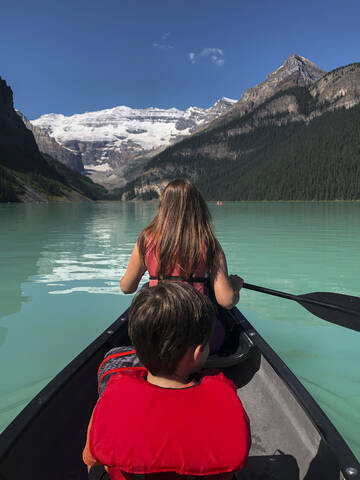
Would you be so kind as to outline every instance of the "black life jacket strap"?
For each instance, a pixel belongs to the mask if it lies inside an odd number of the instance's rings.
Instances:
[[[157,281],[166,280],[176,280],[183,281],[189,283],[205,283],[209,280],[208,279],[207,277],[188,277],[188,278],[180,276],[166,276],[165,278],[161,279],[160,277],[156,276],[150,276],[149,279],[152,280],[159,280]]]

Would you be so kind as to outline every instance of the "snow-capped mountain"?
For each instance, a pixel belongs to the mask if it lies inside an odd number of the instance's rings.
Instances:
[[[76,153],[80,153],[86,170],[95,181],[111,186],[118,186],[124,181],[123,177],[129,170],[141,165],[149,158],[168,146],[186,136],[215,119],[234,105],[237,101],[223,97],[208,109],[191,107],[184,111],[175,108],[167,109],[152,108],[140,109],[135,109],[125,106],[121,106],[110,109],[73,115],[68,117],[61,114],[46,114],[31,122],[34,126],[39,127],[61,144]]]

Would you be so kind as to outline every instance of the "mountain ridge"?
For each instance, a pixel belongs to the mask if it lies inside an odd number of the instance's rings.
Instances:
[[[305,86],[314,83],[324,76],[327,72],[323,71],[312,62],[302,56],[295,54],[291,54],[282,65],[268,75],[264,81],[244,91],[241,96],[238,102],[225,114],[208,126],[209,128],[235,117],[251,112],[255,108],[279,92],[295,86]]]
[[[223,97],[207,109],[192,106],[183,111],[175,108],[163,109],[152,107],[141,109],[133,109],[124,105],[102,110],[67,116],[52,113],[44,115],[32,121],[32,125],[39,128],[70,152],[81,157],[87,173],[93,180],[101,183],[110,189],[118,187],[137,176],[149,160],[171,145],[199,131],[205,130],[239,115],[250,111],[278,91],[294,85],[307,85],[319,79],[326,73],[312,62],[301,56],[292,53],[276,71],[270,73],[263,82],[245,91],[238,101]]]
[[[140,153],[138,160],[127,165],[127,182],[107,195],[106,199],[144,199],[156,197],[168,181],[179,176],[190,178],[202,188],[207,199],[219,198],[244,200],[315,199],[360,199],[360,73],[360,63],[353,63],[326,73],[304,57],[292,54],[281,66],[267,76],[265,81],[245,91],[238,102],[224,97],[207,110],[214,117],[210,123],[204,122],[204,111],[194,106],[181,113],[176,109],[159,109],[155,108],[136,110],[124,106],[106,110],[113,116],[113,122],[117,122],[117,112],[129,118],[143,116],[142,120],[155,117],[167,135],[176,126],[177,133],[187,130],[187,135],[166,148],[152,146],[151,154],[147,157]],[[32,133],[14,110],[11,88],[0,78],[0,200],[13,199],[22,191],[24,200],[38,201],[35,193],[31,198],[32,185],[50,197],[59,196],[64,190],[63,181],[71,189],[65,177],[71,178],[71,183],[78,192],[88,192],[93,199],[105,198],[105,191],[80,176],[76,176],[51,158],[41,154]],[[84,122],[90,139],[94,140],[94,131],[99,125],[95,122],[105,111],[93,112],[94,118],[77,116]],[[92,144],[102,158],[107,126],[104,120],[104,129]],[[136,124],[124,126],[135,139],[150,132]],[[74,145],[69,137],[65,151],[86,152],[86,141]],[[116,140],[124,140],[130,156],[136,151],[136,141],[117,135]],[[66,125],[61,124],[63,135],[69,135]],[[45,130],[41,130],[41,135],[48,141]],[[113,155],[109,150],[105,163]],[[28,189],[31,197],[26,197],[24,190]],[[54,114],[48,114],[48,118],[59,118]],[[32,125],[33,132],[40,128]]]
[[[233,113],[237,105],[203,130],[169,148],[149,161],[142,174],[124,189],[118,191],[119,198],[125,199],[154,197],[162,185],[177,176],[185,176],[195,181],[204,188],[208,199],[215,199],[212,195],[222,196],[216,184],[222,178],[228,178],[227,187],[223,193],[224,198],[229,199],[228,192],[232,191],[231,182],[236,183],[235,172],[245,176],[247,170],[254,171],[250,160],[258,165],[258,173],[254,172],[254,178],[247,177],[254,193],[239,199],[313,199],[308,197],[310,191],[304,185],[302,193],[297,191],[295,178],[286,193],[286,186],[282,186],[280,196],[264,187],[261,194],[256,188],[257,175],[265,171],[270,185],[275,181],[271,176],[271,171],[264,163],[265,157],[269,164],[275,163],[280,176],[284,173],[272,157],[275,153],[282,160],[284,170],[288,169],[291,158],[299,158],[302,148],[308,157],[313,155],[314,169],[322,156],[326,153],[333,164],[337,163],[333,151],[338,155],[338,163],[347,169],[349,164],[357,171],[358,167],[353,165],[353,161],[357,160],[360,168],[358,145],[358,139],[355,132],[358,127],[358,106],[360,102],[360,63],[355,63],[335,70],[319,77],[318,81],[298,87],[296,80],[288,89],[278,91],[248,111],[237,110],[237,116]],[[360,197],[357,184],[350,190],[336,190],[339,199]],[[342,146],[345,138],[339,136],[345,126],[349,132],[350,145],[345,145],[340,152],[338,146],[333,139],[339,137]],[[337,178],[328,172],[328,167],[324,163],[323,168],[327,173],[321,181],[337,183]],[[328,191],[319,183],[319,190],[325,199],[336,199]],[[304,137],[304,143],[310,142],[313,154],[299,141],[299,131]],[[311,128],[321,131],[321,137],[316,138],[310,133]],[[296,170],[300,176],[311,178],[310,171],[303,172]],[[294,148],[285,140],[289,137],[294,138]],[[351,124],[346,120],[351,116],[356,124]],[[338,132],[333,130],[332,122],[337,125]],[[327,130],[321,127],[322,123],[327,125]],[[343,125],[339,122],[339,118],[343,118]],[[234,174],[225,173],[232,169]],[[288,158],[283,157],[286,150]],[[311,165],[307,164],[307,168],[311,170]],[[295,198],[291,191],[296,192]],[[348,183],[353,184],[352,178]],[[332,145],[332,152],[328,145]]]

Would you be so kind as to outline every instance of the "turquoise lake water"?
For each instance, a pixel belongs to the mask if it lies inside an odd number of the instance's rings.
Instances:
[[[39,390],[62,368],[112,322],[130,304],[131,297],[120,294],[119,281],[124,272],[133,246],[140,231],[155,216],[156,202],[120,203],[102,202],[40,205],[0,205],[0,429],[4,428]],[[360,296],[360,203],[343,202],[331,203],[271,203],[226,203],[219,208],[214,202],[209,204],[216,226],[216,233],[226,254],[230,272],[240,274],[247,282],[296,294],[320,291],[328,291]],[[323,321],[313,316],[296,303],[242,289],[239,307],[314,396],[360,459],[360,370],[359,366],[360,334]]]

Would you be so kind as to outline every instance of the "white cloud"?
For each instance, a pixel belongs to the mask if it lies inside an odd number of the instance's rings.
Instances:
[[[219,48],[206,48],[201,51],[201,55],[206,55],[215,54],[223,56],[223,50]]]
[[[210,57],[212,62],[218,66],[223,66],[224,62],[224,58],[220,57],[216,55],[213,55]]]
[[[193,64],[196,63],[195,56],[196,58],[196,54],[193,52],[191,52],[187,55],[189,55],[190,60]]]
[[[160,41],[154,41],[152,44],[153,47],[158,48],[163,50],[172,49],[175,47],[171,45],[167,42],[167,40],[171,33],[167,32],[163,35],[162,36]]]
[[[191,62],[191,63],[195,64],[198,58],[201,57],[206,57],[210,59],[210,61],[219,67],[223,66],[225,61],[224,57],[224,53],[222,49],[218,48],[204,48],[201,52],[197,54],[191,51],[188,55]]]

